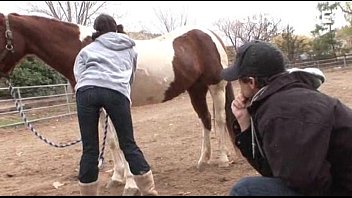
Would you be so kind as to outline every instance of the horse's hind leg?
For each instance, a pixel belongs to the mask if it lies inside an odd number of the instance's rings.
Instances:
[[[126,196],[131,196],[140,195],[139,190],[135,182],[132,174],[130,171],[129,165],[124,156],[123,152],[120,150],[116,135],[114,129],[111,129],[108,141],[109,148],[110,148],[114,164],[113,170],[113,174],[111,178],[111,179],[107,185],[107,188],[111,188],[116,187],[116,186],[121,184],[125,184],[123,194],[121,195]],[[109,123],[109,128],[114,126],[111,124],[113,123]],[[111,122],[110,120],[109,118],[109,122]]]
[[[115,129],[109,117],[108,121],[107,134],[107,143],[111,152],[114,167],[113,168],[113,174],[110,181],[108,182],[107,187],[108,188],[113,188],[119,186],[117,185],[125,184],[124,190],[122,195],[137,195],[139,194],[139,190],[135,182],[132,174],[130,171],[128,163],[125,158],[121,150],[120,149]],[[106,114],[105,110],[103,110],[100,116],[100,122],[103,129],[105,126],[105,118]]]
[[[215,133],[218,137],[218,141],[220,153],[219,158],[219,166],[221,167],[225,167],[229,166],[228,152],[226,146],[226,140],[225,140],[227,133],[226,123],[225,104],[225,92],[226,82],[222,81],[221,82],[215,85],[211,85],[209,88],[213,101],[215,113],[214,117],[216,123],[214,127]]]
[[[198,84],[193,85],[188,91],[193,107],[201,121],[203,128],[202,140],[201,151],[200,159],[198,160],[197,167],[198,169],[202,169],[205,164],[209,163],[209,162],[211,155],[210,133],[211,129],[211,116],[207,106],[206,97],[208,89],[206,85],[198,83]]]

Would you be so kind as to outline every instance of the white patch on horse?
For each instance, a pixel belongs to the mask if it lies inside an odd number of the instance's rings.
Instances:
[[[172,61],[174,56],[174,52],[172,42],[174,40],[165,40],[161,41],[153,39],[151,40],[135,40],[136,44],[136,50],[138,54],[137,65],[136,78],[133,84],[131,96],[134,106],[159,103],[164,100],[164,94],[169,87],[171,82],[173,82],[175,77],[172,65]]]
[[[89,36],[91,36],[94,31],[95,30],[91,27],[84,26],[80,25],[77,26],[79,26],[80,36],[80,40],[81,42],[86,38]]]

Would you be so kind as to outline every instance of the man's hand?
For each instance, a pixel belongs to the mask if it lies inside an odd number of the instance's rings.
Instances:
[[[248,99],[244,97],[240,92],[235,98],[233,101],[231,106],[233,114],[234,114],[240,126],[241,130],[241,132],[245,131],[249,126],[250,128],[250,116],[248,112],[247,107]]]

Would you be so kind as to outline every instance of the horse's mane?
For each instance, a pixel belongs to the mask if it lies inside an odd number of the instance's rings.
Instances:
[[[73,27],[77,27],[77,24],[71,22],[67,22],[59,20],[55,18],[51,18],[43,16],[31,15],[24,15],[16,13],[10,13],[7,15],[11,15],[19,17],[29,17],[38,21],[48,22],[53,23],[58,23]]]

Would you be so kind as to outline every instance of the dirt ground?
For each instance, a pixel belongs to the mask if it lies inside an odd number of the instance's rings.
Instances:
[[[141,148],[152,168],[157,189],[161,195],[174,195],[178,196],[189,195],[226,195],[233,184],[242,177],[257,174],[240,155],[232,152],[230,158],[233,162],[229,167],[221,168],[212,163],[201,172],[196,169],[196,165],[200,152],[201,140],[201,126],[186,94],[166,103],[132,108],[136,141]],[[81,144],[65,148],[55,148],[44,143],[23,126],[11,128],[0,129],[0,150],[1,156],[0,177],[0,195],[5,196],[17,195],[32,196],[48,196],[79,195],[78,182],[77,178],[79,161],[81,152]],[[56,143],[68,142],[79,139],[79,132],[76,116],[72,116],[54,120],[34,123],[35,129],[45,137]],[[352,108],[352,89],[351,82],[352,70],[333,69],[325,72],[328,81],[319,89],[323,92],[338,98]],[[105,187],[112,173],[109,171],[112,167],[110,152],[107,148],[105,155],[105,164],[99,175],[101,195],[121,195],[123,186],[113,189],[106,189]],[[212,134],[212,145],[213,153],[219,151],[214,132]],[[227,147],[232,148],[229,142]],[[61,184],[57,186],[53,184]]]

